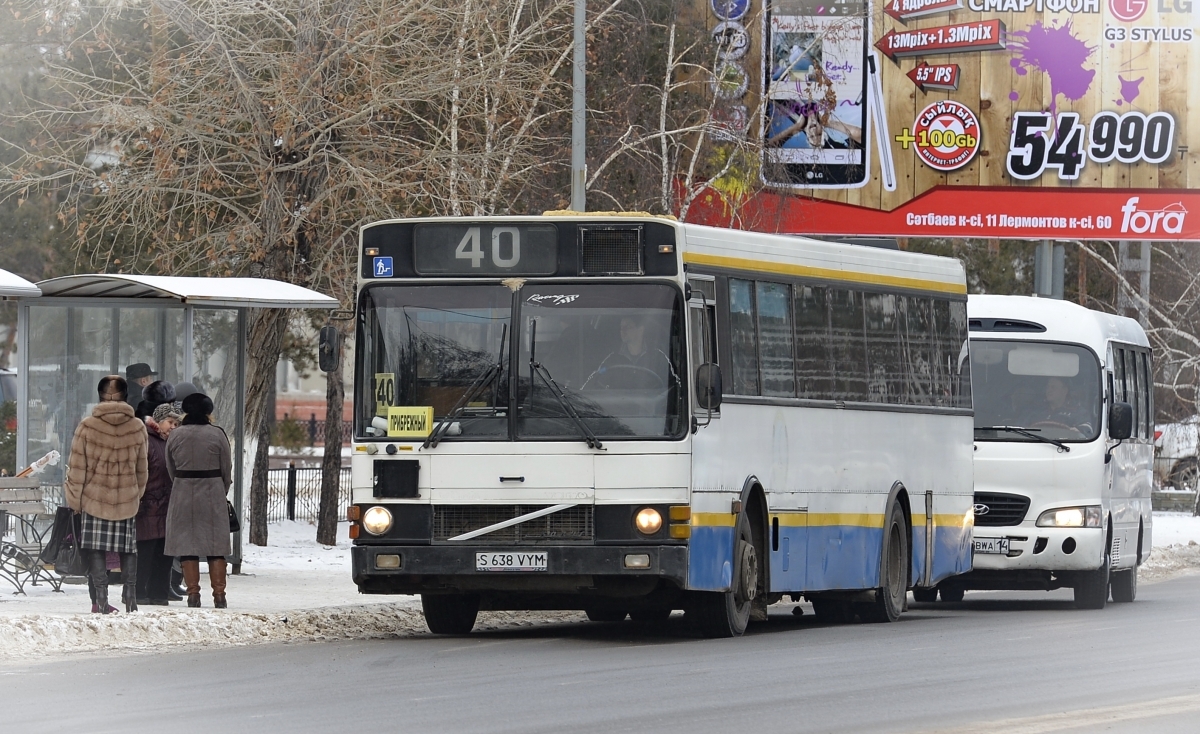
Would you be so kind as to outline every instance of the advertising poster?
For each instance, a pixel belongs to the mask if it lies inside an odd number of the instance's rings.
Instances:
[[[714,192],[700,196],[687,216],[690,221],[771,231],[842,235],[1097,239],[1200,240],[1200,119],[1191,119],[1192,100],[1200,100],[1200,36],[1192,0],[757,0],[710,0],[712,24],[738,25],[752,50],[738,60],[752,81],[741,105],[751,110],[744,134],[762,137],[761,193],[735,202]]]

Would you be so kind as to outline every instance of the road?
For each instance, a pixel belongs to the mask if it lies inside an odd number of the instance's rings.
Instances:
[[[697,639],[678,614],[660,631],[623,624],[554,624],[453,638],[434,636],[378,641],[257,646],[145,655],[59,659],[0,664],[0,724],[6,732],[219,731],[292,732],[377,731],[398,732],[948,732],[1035,734],[1046,732],[1196,732],[1200,723],[1200,576],[1188,576],[1140,588],[1138,602],[1097,611],[1075,611],[1069,593],[970,593],[962,604],[916,604],[895,624],[826,625],[782,611],[738,640]]]

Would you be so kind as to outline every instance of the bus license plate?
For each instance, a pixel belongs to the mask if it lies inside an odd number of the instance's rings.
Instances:
[[[547,552],[476,552],[476,571],[523,572],[547,571]]]
[[[1008,554],[1009,550],[1009,538],[982,538],[976,537],[974,540],[974,552],[981,554]]]

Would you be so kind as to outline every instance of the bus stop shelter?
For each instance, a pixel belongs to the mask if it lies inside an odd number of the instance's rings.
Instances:
[[[0,270],[0,300],[11,300],[21,298],[30,298],[39,296],[42,292],[35,284],[17,275],[5,270]]]
[[[252,308],[334,309],[338,300],[312,290],[279,281],[255,278],[219,278],[97,274],[66,276],[38,282],[33,293],[18,296],[19,379],[17,461],[21,467],[55,449],[66,458],[75,429],[97,402],[96,385],[107,374],[125,375],[128,366],[145,362],[156,372],[154,379],[173,383],[190,382],[214,400],[214,422],[227,430],[234,459],[233,501],[243,519],[248,461],[244,453],[244,411],[248,310]],[[47,497],[61,500],[64,462],[46,468],[41,478]],[[234,535],[232,564],[241,565],[242,532]]]

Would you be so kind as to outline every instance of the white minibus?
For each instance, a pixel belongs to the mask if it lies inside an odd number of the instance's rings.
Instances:
[[[1136,595],[1138,567],[1148,558],[1152,545],[1151,499],[1154,426],[1151,351],[1144,331],[1136,321],[1058,300],[1018,296],[970,296],[968,306],[975,428],[973,572],[944,581],[939,590],[944,601],[959,600],[968,589],[1073,589],[1077,608],[1103,609],[1110,595],[1114,602],[1132,602]],[[930,591],[918,589],[918,595],[929,601]]]

